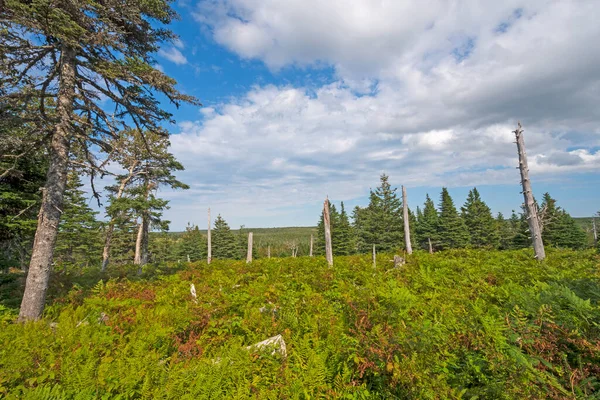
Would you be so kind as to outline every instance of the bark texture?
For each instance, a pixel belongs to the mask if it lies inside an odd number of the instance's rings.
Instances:
[[[309,256],[312,257],[313,257],[313,236],[311,233],[310,240],[310,245]]]
[[[252,262],[253,252],[253,234],[251,231],[248,235],[248,240],[247,257],[246,261],[247,263],[251,263]]]
[[[403,185],[402,188],[403,210],[404,233],[405,239],[406,254],[412,254],[412,248],[410,235],[409,216],[408,211],[407,196],[406,189]]]
[[[44,307],[51,271],[54,248],[58,231],[58,227],[62,212],[64,194],[66,186],[71,132],[70,122],[72,118],[74,97],[75,97],[75,80],[76,66],[75,51],[66,45],[62,50],[60,70],[60,85],[56,111],[59,121],[56,126],[51,141],[49,166],[46,183],[44,187],[42,200],[27,279],[19,316],[20,321],[37,319],[41,317]]]
[[[521,180],[523,189],[523,193],[528,223],[535,255],[538,260],[543,260],[545,257],[545,251],[542,239],[542,235],[536,205],[534,201],[529,175],[529,171],[522,128],[519,121],[517,129],[514,132],[516,136],[516,141],[519,159],[519,168],[521,176]]]
[[[211,236],[211,219],[210,208],[208,208],[208,220],[207,241],[207,264],[210,264],[212,259],[212,255]]]
[[[330,221],[329,206],[329,202],[327,198],[324,203],[324,212],[323,210],[324,218],[325,245],[326,260],[330,268],[333,266],[333,260],[332,245],[331,236]]]

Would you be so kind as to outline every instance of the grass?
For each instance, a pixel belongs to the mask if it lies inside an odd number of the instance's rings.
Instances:
[[[131,274],[134,268],[124,268],[98,282],[98,271],[70,272],[55,276],[49,305],[42,321],[23,325],[13,323],[15,309],[0,307],[0,394],[7,398],[84,398],[303,399],[324,398],[493,399],[600,398],[600,275],[597,255],[591,252],[550,251],[544,263],[534,262],[529,251],[500,252],[459,250],[434,254],[415,253],[402,268],[392,269],[391,255],[379,254],[375,271],[368,256],[337,257],[331,270],[323,258],[260,259],[248,265],[239,261],[214,261],[209,267],[204,263],[148,267],[141,279]],[[287,346],[287,356],[246,347],[281,333]],[[195,302],[190,293],[192,282],[199,296]]]

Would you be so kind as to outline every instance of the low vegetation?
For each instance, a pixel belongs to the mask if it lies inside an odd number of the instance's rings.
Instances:
[[[230,260],[145,266],[141,277],[136,274],[137,266],[113,268],[103,277],[98,269],[69,269],[53,274],[49,303],[41,320],[25,324],[14,323],[18,305],[8,303],[20,286],[5,273],[2,291],[12,290],[12,295],[1,297],[0,316],[0,398],[224,398],[296,399],[329,398],[495,399],[600,398],[600,274],[597,255],[590,251],[549,250],[547,260],[539,263],[532,259],[531,250],[505,251],[452,250],[431,255],[417,251],[402,268],[392,269],[391,254],[379,254],[375,271],[368,255],[336,257],[334,268],[328,268],[323,257],[259,259],[250,264]],[[287,355],[246,347],[281,333],[287,347]],[[190,285],[195,284],[197,300],[190,293]]]

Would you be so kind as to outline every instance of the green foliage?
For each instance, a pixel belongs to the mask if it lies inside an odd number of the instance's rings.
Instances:
[[[79,171],[71,171],[68,176],[67,187],[65,193],[63,211],[60,222],[54,256],[56,263],[66,266],[68,264],[86,266],[92,263],[99,263],[101,258],[100,229],[101,224],[96,219],[97,212],[93,211],[88,205],[89,200],[85,195],[86,191],[80,190],[83,186],[79,177]]]
[[[438,236],[437,229],[439,216],[434,204],[434,203],[427,193],[426,198],[422,214],[418,208],[417,215],[417,227],[416,231],[418,244],[423,249],[428,249],[429,244],[429,240],[431,240],[432,244],[436,244],[438,240]]]
[[[473,248],[497,248],[499,245],[499,233],[497,224],[493,217],[490,209],[480,196],[478,190],[475,188],[470,190],[466,201],[462,209],[462,217],[470,235],[470,243]]]
[[[442,190],[439,209],[440,209],[437,227],[437,234],[436,247],[443,250],[447,249],[460,248],[466,247],[469,244],[470,236],[464,221],[458,213],[451,197],[446,188],[442,188]]]
[[[343,255],[348,255],[354,253],[354,248],[353,231],[348,218],[343,202],[341,204],[341,210],[339,213],[333,203],[329,202],[330,225],[332,245],[332,249],[334,256]],[[322,211],[317,228],[317,232],[314,249],[314,255],[325,255],[324,215]]]
[[[356,233],[358,237],[359,252],[370,252],[374,244],[378,250],[384,252],[399,248],[403,243],[404,234],[403,233],[402,204],[396,193],[397,188],[391,188],[388,175],[382,174],[380,178],[380,186],[375,191],[371,191],[369,205],[365,208],[356,208],[354,211],[354,225]]]
[[[220,260],[187,264],[182,270],[162,266],[138,279],[133,266],[121,271],[111,270],[107,280],[98,281],[98,269],[54,280],[49,294],[52,301],[41,321],[24,324],[14,323],[15,310],[0,306],[0,395],[4,398],[86,398],[303,399],[314,398],[385,399],[396,398],[419,399],[461,398],[494,399],[598,398],[600,394],[600,277],[594,252],[550,250],[544,263],[535,262],[529,250],[499,251],[455,250],[432,255],[417,251],[402,269],[391,268],[390,254],[379,254],[377,270],[372,269],[370,256],[336,257],[334,269],[327,268],[324,258],[261,259],[249,265],[242,261]],[[287,346],[287,357],[246,347],[281,333]],[[189,294],[192,282],[196,287],[197,301]]]
[[[556,200],[551,197],[549,193],[544,193],[543,200],[541,207],[540,217],[543,230],[542,236],[545,245],[550,246],[576,249],[585,247],[587,243],[586,235],[584,231],[566,211],[556,205]]]
[[[226,221],[219,215],[218,215],[214,222],[214,228],[211,232],[212,248],[212,257],[218,259],[234,259],[239,258],[240,252],[238,242],[235,237]]]

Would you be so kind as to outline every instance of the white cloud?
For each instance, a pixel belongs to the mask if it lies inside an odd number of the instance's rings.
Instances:
[[[188,61],[186,57],[182,54],[180,50],[174,47],[170,47],[166,49],[160,49],[158,53],[161,56],[174,63],[178,65],[183,65],[188,63]]]
[[[537,180],[563,178],[572,173],[597,171],[600,166],[600,152],[589,150],[600,144],[600,46],[594,46],[600,36],[600,25],[595,21],[600,9],[598,1],[510,0],[497,2],[469,0],[384,1],[362,0],[211,0],[199,2],[195,18],[211,30],[214,40],[244,58],[259,59],[274,70],[287,66],[335,67],[335,82],[318,88],[261,86],[232,101],[201,110],[203,120],[180,123],[181,133],[172,137],[173,151],[187,167],[182,180],[194,183],[191,190],[173,198],[182,217],[215,202],[230,216],[272,216],[284,212],[277,205],[296,207],[321,201],[325,193],[340,200],[364,196],[382,171],[408,186],[449,186],[518,183],[513,130],[517,119],[523,121],[532,174]]]

